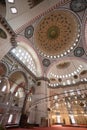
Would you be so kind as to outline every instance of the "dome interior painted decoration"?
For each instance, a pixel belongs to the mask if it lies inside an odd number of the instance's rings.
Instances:
[[[54,88],[58,87],[62,86],[61,87],[74,84],[81,82],[87,82],[86,71],[86,63],[84,61],[80,61],[80,59],[76,58],[78,59],[73,58],[75,59],[71,58],[68,58],[64,60],[61,60],[58,62],[52,65],[49,69],[47,73],[48,79],[49,77],[50,83],[48,85],[49,87],[53,87]]]
[[[54,57],[58,58],[58,57],[63,55],[63,56],[67,54],[74,49],[77,45],[79,40],[81,28],[80,25],[80,21],[78,17],[72,12],[66,9],[62,9],[57,9],[52,12],[48,13],[48,15],[47,15],[41,19],[35,28],[34,38],[35,40],[35,45],[37,49],[40,53],[42,53],[48,57],[51,57],[51,55],[54,59]]]

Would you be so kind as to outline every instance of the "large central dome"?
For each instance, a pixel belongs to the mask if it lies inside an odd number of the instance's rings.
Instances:
[[[65,55],[71,51],[76,45],[78,41],[80,31],[80,27],[79,24],[80,24],[77,16],[70,11],[66,9],[67,10],[59,9],[61,10],[56,10],[50,13],[40,20],[39,24],[36,27],[34,36],[35,38],[35,43],[36,47],[39,51],[42,54],[48,57],[57,57],[63,55]]]

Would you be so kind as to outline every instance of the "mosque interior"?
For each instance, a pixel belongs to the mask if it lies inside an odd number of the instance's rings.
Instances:
[[[40,126],[49,126],[55,124],[80,124],[87,125],[87,0],[0,0],[0,124],[8,125],[9,124],[20,124],[22,127],[26,124],[36,124]]]

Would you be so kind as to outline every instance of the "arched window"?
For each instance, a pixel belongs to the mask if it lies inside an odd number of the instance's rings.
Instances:
[[[12,50],[12,52],[22,63],[28,67],[29,70],[30,68],[30,71],[36,75],[36,66],[34,61],[30,53],[24,48],[20,46],[16,47],[16,48]]]
[[[1,91],[4,92],[6,91],[6,85],[3,86]]]
[[[75,124],[76,123],[73,115],[70,115],[70,117],[72,124]]]
[[[61,115],[57,115],[57,123],[61,123],[60,116]]]
[[[13,115],[11,113],[8,120],[8,123],[11,123],[13,118]]]

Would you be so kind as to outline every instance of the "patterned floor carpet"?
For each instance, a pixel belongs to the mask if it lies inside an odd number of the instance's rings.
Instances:
[[[60,125],[61,126],[55,125],[51,127],[39,127],[27,128],[29,129],[25,128],[11,128],[8,130],[87,130],[87,128],[77,127],[64,127]]]

